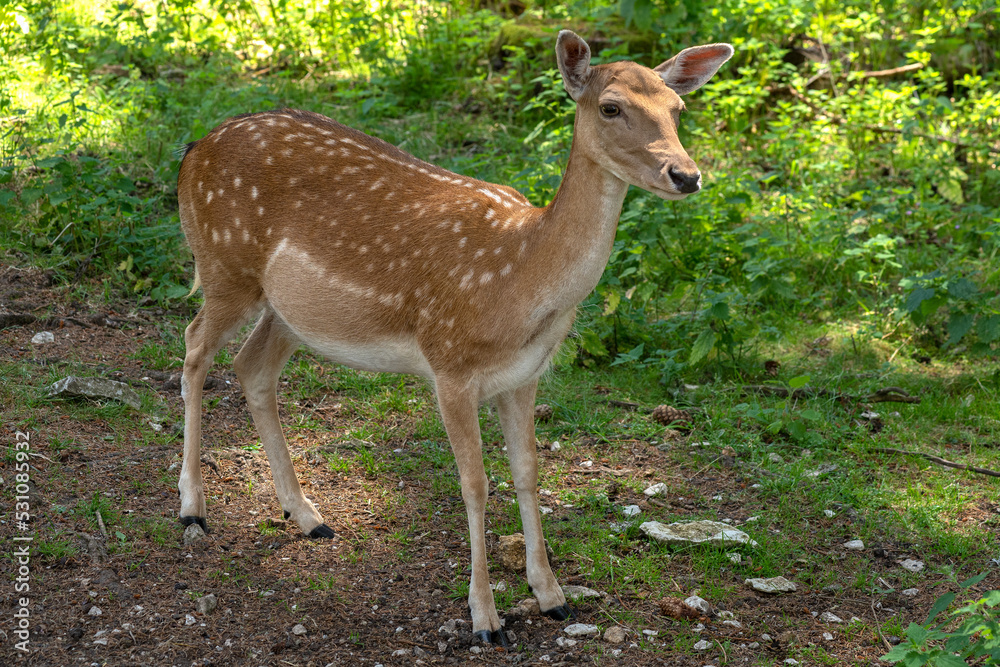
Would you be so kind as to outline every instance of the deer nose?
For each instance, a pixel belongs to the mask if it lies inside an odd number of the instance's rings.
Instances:
[[[700,188],[701,174],[697,169],[689,170],[679,170],[672,166],[668,169],[668,174],[676,188],[682,193],[687,194],[697,192]]]

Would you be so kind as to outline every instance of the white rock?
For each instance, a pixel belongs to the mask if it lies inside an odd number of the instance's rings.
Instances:
[[[197,619],[191,614],[186,614],[185,617],[185,625],[188,626],[195,625],[193,624],[197,623]]]
[[[632,517],[636,516],[641,513],[641,508],[637,505],[628,505],[622,509],[622,514],[627,517]]]
[[[760,648],[760,644],[757,642],[751,642],[751,643],[747,645],[747,648],[754,650]]]
[[[103,614],[103,612],[100,608],[96,606],[92,606],[88,611],[88,615],[93,616],[99,616]]]
[[[643,493],[648,497],[653,497],[661,495],[666,495],[667,491],[667,487],[666,484],[661,482],[662,483],[657,483],[645,489]]]
[[[860,551],[864,550],[865,546],[863,541],[859,539],[851,540],[843,544],[843,547],[848,550],[856,551]]]
[[[475,653],[473,654],[478,654],[482,653],[482,648],[478,646],[474,646],[470,648],[470,652]],[[548,656],[543,656],[543,660],[546,657]],[[407,654],[404,651],[403,655]]]
[[[740,629],[744,626],[738,621],[729,619],[731,620],[723,620],[721,624],[729,626]]]
[[[292,633],[295,635],[303,635],[307,634],[307,628],[302,624],[296,624],[292,629]]]
[[[602,594],[595,590],[584,586],[572,585],[565,585],[561,588],[567,600],[572,601],[576,601],[589,598],[601,598]]]
[[[798,661],[792,658],[788,658],[783,661],[783,665],[784,664],[792,666],[798,665],[799,663]]]
[[[819,615],[819,621],[826,623],[844,623],[843,619],[828,611]]]
[[[622,649],[613,649],[611,652],[612,657],[618,657],[623,653]]]
[[[767,459],[772,463],[778,464],[782,464],[786,461],[778,454],[774,452],[769,452]]]
[[[822,511],[827,518],[832,518],[836,516],[835,512],[831,510],[827,509]]]
[[[709,616],[712,614],[712,606],[709,602],[698,596],[693,595],[683,600],[687,605],[703,613],[704,615]]]
[[[575,646],[578,642],[578,640],[561,637],[557,637],[556,642],[558,646],[565,648],[571,647]]]
[[[914,597],[920,593],[919,589],[915,588],[909,588],[902,590],[901,594],[908,597]]]
[[[564,628],[564,632],[571,637],[584,636],[599,635],[599,628],[595,625],[579,623],[575,623]]]
[[[725,545],[730,544],[748,544],[752,546],[758,546],[757,542],[753,540],[744,532],[720,522],[703,520],[701,521],[678,522],[667,525],[654,521],[646,522],[640,525],[640,529],[649,537],[660,543],[708,543]]]
[[[831,641],[834,639],[834,635],[828,632],[824,632],[822,635],[823,639],[827,641]]]
[[[83,396],[93,398],[106,398],[119,401],[139,410],[142,406],[142,401],[138,394],[126,384],[118,381],[97,377],[80,377],[70,375],[52,384],[48,389],[47,396],[52,397],[56,396],[69,397]]]
[[[411,651],[407,649],[398,649],[392,652],[392,657],[402,657],[411,655]],[[480,647],[472,647],[475,649]],[[472,652],[478,652],[477,650]]]
[[[744,583],[751,586],[756,591],[772,594],[776,594],[788,592],[793,592],[797,590],[795,584],[782,576],[770,578],[758,578],[746,579]]]
[[[741,554],[735,552],[731,552],[726,554],[728,559],[734,564],[739,564],[742,562],[742,558]]]
[[[37,345],[53,343],[55,342],[55,338],[53,333],[48,331],[43,331],[34,335],[31,340],[31,343]]]
[[[922,561],[914,560],[910,559],[906,559],[900,563],[903,568],[911,572],[915,573],[920,572],[924,569],[925,565]]]
[[[550,451],[555,452],[556,452],[560,451],[561,447],[560,443],[557,441],[555,441],[551,443],[550,447]]]
[[[712,647],[713,643],[709,641],[702,639],[704,640],[700,640],[693,645],[694,650],[700,651],[704,651],[708,650]]]
[[[732,611],[724,610],[717,613],[718,618],[725,620],[731,619],[735,618],[735,614]]]

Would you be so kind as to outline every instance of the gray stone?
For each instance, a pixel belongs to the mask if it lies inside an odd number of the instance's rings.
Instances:
[[[584,636],[591,636],[599,634],[599,628],[595,625],[579,623],[575,623],[564,628],[564,632],[571,637]]]
[[[203,614],[208,614],[215,610],[218,605],[218,600],[216,595],[212,594],[208,594],[200,598],[196,602],[196,607],[197,611]]]
[[[828,518],[832,518],[836,515],[834,511],[832,510],[827,509],[823,510],[824,515]]]
[[[700,651],[704,651],[708,650],[712,647],[713,643],[709,641],[702,639],[704,640],[700,640],[693,645],[694,650]]]
[[[743,627],[741,623],[735,620],[730,619],[728,620],[723,620],[721,624],[735,628],[740,629]]]
[[[792,658],[788,658],[783,661],[783,665],[784,664],[794,667],[794,666],[799,664],[800,663],[796,660]]]
[[[706,600],[696,595],[692,595],[684,600],[687,605],[699,611],[706,616],[711,616],[713,612],[712,605]]]
[[[922,571],[926,565],[922,561],[909,559],[901,561],[900,565],[905,569],[911,572],[917,573]]]
[[[292,629],[292,633],[299,636],[307,634],[307,630],[303,624],[296,624]]]
[[[805,473],[805,477],[816,478],[835,471],[839,469],[839,466],[835,464],[822,464],[815,470]]]
[[[570,639],[562,637],[557,637],[556,642],[557,645],[562,648],[570,648],[576,645],[578,641],[574,639]]]
[[[770,578],[760,578],[746,579],[744,583],[750,586],[757,591],[770,594],[777,594],[789,592],[793,592],[797,590],[795,584],[782,576]]]
[[[734,552],[730,552],[726,554],[726,555],[729,560],[734,564],[738,564],[742,563],[742,558],[741,554]]]
[[[828,611],[819,615],[819,621],[826,623],[844,623],[843,619]]]
[[[578,601],[582,599],[595,598],[601,598],[602,594],[595,590],[584,586],[572,585],[565,585],[561,588],[567,600],[572,601]]]
[[[822,635],[823,639],[827,641],[831,641],[834,639],[834,635],[828,632],[824,632]]]
[[[768,460],[772,463],[778,464],[782,464],[786,461],[778,454],[774,452],[768,453]]]
[[[206,536],[206,535],[202,528],[197,523],[193,523],[188,525],[183,534],[183,542],[185,546],[189,546]]]
[[[620,626],[612,626],[606,630],[603,637],[606,642],[613,644],[620,644],[624,642],[627,636],[627,632],[626,629]]]
[[[901,594],[908,597],[914,597],[920,593],[919,589],[915,588],[909,588],[902,591],[901,590]]]
[[[636,516],[641,513],[641,508],[637,505],[628,505],[622,509],[622,514],[627,517],[632,517]]]
[[[48,331],[43,331],[35,334],[31,339],[31,343],[37,345],[55,343],[55,338],[53,333]]]
[[[843,544],[843,547],[848,550],[856,551],[860,551],[864,550],[865,546],[863,541],[859,539],[855,540],[851,540]]]
[[[499,560],[501,565],[505,568],[512,571],[519,572],[525,571],[526,565],[526,550],[523,534],[519,533],[515,533],[507,536],[500,536],[499,541]]]
[[[88,611],[88,615],[93,616],[99,616],[103,614],[103,612],[100,608],[96,606],[92,606]]]
[[[104,378],[68,376],[50,386],[47,395],[51,397],[73,397],[80,396],[92,398],[106,398],[122,402],[136,409],[141,408],[141,400],[137,393],[124,383]]]
[[[740,544],[759,545],[756,541],[752,540],[746,533],[721,522],[702,520],[687,522],[678,522],[667,525],[654,521],[646,522],[640,525],[640,529],[649,537],[655,541],[668,544],[673,543],[708,543],[724,545]]]

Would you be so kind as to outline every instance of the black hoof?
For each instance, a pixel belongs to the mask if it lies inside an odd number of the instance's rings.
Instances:
[[[208,528],[206,520],[204,517],[188,516],[180,516],[179,521],[186,527],[196,523],[197,523],[206,534],[210,532]]]
[[[571,608],[567,605],[563,605],[549,610],[541,611],[542,614],[557,621],[563,621],[574,617],[575,615]]]
[[[321,524],[313,529],[308,536],[311,538],[335,538],[335,531],[325,524]]]
[[[482,630],[474,633],[474,636],[482,642],[502,647],[506,649],[511,648],[505,633],[502,629],[497,631]]]
[[[283,517],[286,521],[287,520],[289,519],[291,515],[289,511],[284,511],[283,513]]]

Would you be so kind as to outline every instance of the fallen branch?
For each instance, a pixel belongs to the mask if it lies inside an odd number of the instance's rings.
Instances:
[[[938,464],[944,466],[962,470],[966,470],[994,477],[1000,477],[1000,472],[988,469],[971,466],[950,461],[937,456],[921,452],[916,452],[891,448],[874,448],[873,451],[904,455],[919,456]]]
[[[790,397],[794,399],[805,398],[825,397],[837,400],[847,400],[857,402],[897,402],[917,404],[921,402],[920,397],[911,396],[904,389],[897,387],[888,387],[880,389],[865,397],[854,396],[820,388],[800,388],[792,390],[782,386],[770,385],[746,385],[741,388],[744,393],[755,393],[780,396],[785,398]]]

